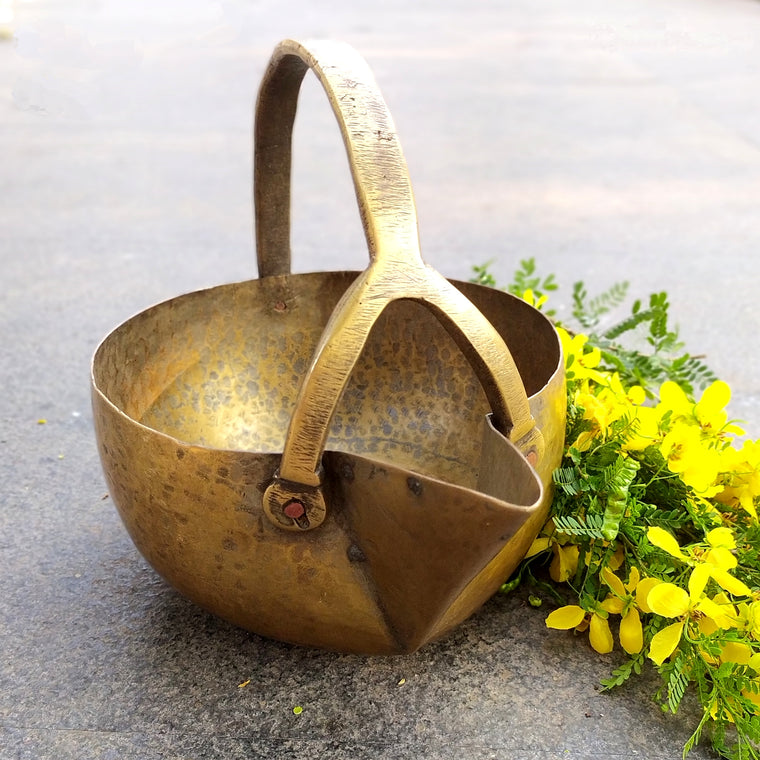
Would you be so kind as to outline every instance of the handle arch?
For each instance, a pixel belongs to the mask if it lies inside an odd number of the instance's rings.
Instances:
[[[290,214],[292,133],[300,87],[306,73],[310,68],[323,86],[339,124],[346,149],[371,263],[376,260],[379,246],[383,246],[385,258],[394,257],[394,252],[402,252],[407,261],[412,257],[420,258],[416,208],[410,179],[393,120],[367,63],[353,48],[343,42],[319,40],[303,44],[286,39],[276,47],[261,84],[257,101],[254,134],[254,208],[258,269],[261,277],[290,273]]]
[[[287,39],[276,48],[261,86],[256,109],[254,175],[257,253],[261,277],[289,274],[291,136],[300,86],[307,69],[313,70],[325,90],[343,135],[369,253],[370,265],[347,289],[327,323],[297,397],[279,469],[264,495],[264,510],[275,525],[293,531],[315,528],[325,519],[326,507],[321,488],[321,461],[331,420],[374,323],[388,304],[397,299],[412,299],[426,306],[449,332],[473,368],[493,409],[494,423],[535,464],[543,453],[543,438],[536,427],[520,375],[504,339],[465,296],[421,259],[415,205],[406,162],[389,112],[367,64],[348,44],[324,41],[303,44]]]

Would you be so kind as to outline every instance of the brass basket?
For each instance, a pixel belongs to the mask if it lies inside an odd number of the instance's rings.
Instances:
[[[472,284],[448,281],[421,261],[412,188],[393,122],[368,67],[353,49],[342,43],[285,41],[276,48],[258,94],[255,134],[255,208],[260,278],[183,295],[143,311],[112,331],[96,350],[91,371],[97,443],[110,492],[133,541],[154,568],[182,594],[223,618],[262,635],[305,645],[369,654],[409,652],[447,632],[477,609],[511,573],[544,521],[550,499],[551,473],[560,460],[564,436],[565,390],[560,341],[551,323],[538,311],[510,294]],[[325,89],[344,136],[371,262],[365,271],[290,275],[289,230],[291,135],[300,83],[311,68]]]

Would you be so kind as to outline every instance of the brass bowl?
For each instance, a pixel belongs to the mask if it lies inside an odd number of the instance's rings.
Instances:
[[[406,167],[387,109],[365,64],[352,49],[339,43],[285,43],[278,45],[261,88],[257,112],[255,171],[259,279],[188,293],[148,309],[115,328],[96,350],[92,366],[93,407],[99,449],[110,492],[134,543],[156,570],[186,597],[233,623],[263,635],[300,644],[353,652],[386,654],[411,651],[456,626],[492,595],[520,560],[547,516],[552,472],[562,456],[565,392],[560,341],[547,317],[510,294],[468,283],[450,283],[422,262],[416,242],[416,219]],[[326,89],[344,134],[372,261],[366,271],[289,275],[288,210],[291,127],[300,80],[311,67]]]

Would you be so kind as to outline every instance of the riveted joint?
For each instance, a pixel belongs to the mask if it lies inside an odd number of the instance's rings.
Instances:
[[[544,456],[545,448],[545,444],[543,436],[535,424],[529,431],[518,440],[514,441],[515,445],[532,467],[536,468]]]
[[[309,486],[282,479],[276,473],[274,478],[264,493],[263,502],[263,509],[270,521],[278,528],[295,532],[301,532],[313,529],[321,525],[326,516],[326,506],[320,485],[314,486]]]

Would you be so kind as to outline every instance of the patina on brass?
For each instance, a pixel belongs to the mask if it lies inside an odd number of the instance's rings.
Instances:
[[[447,632],[480,606],[515,567],[546,517],[552,471],[560,459],[564,432],[565,389],[559,340],[550,322],[531,306],[503,292],[467,283],[450,283],[421,261],[416,214],[407,168],[391,117],[364,60],[342,43],[284,41],[276,49],[259,91],[255,132],[255,214],[260,278],[180,296],[144,311],[115,329],[96,350],[92,372],[94,416],[100,452],[111,495],[135,544],[157,571],[186,596],[222,617],[262,635],[307,645],[361,653],[406,653]],[[291,134],[301,80],[309,68],[323,85],[342,130],[369,250],[370,266],[363,271],[290,275],[289,228]]]

